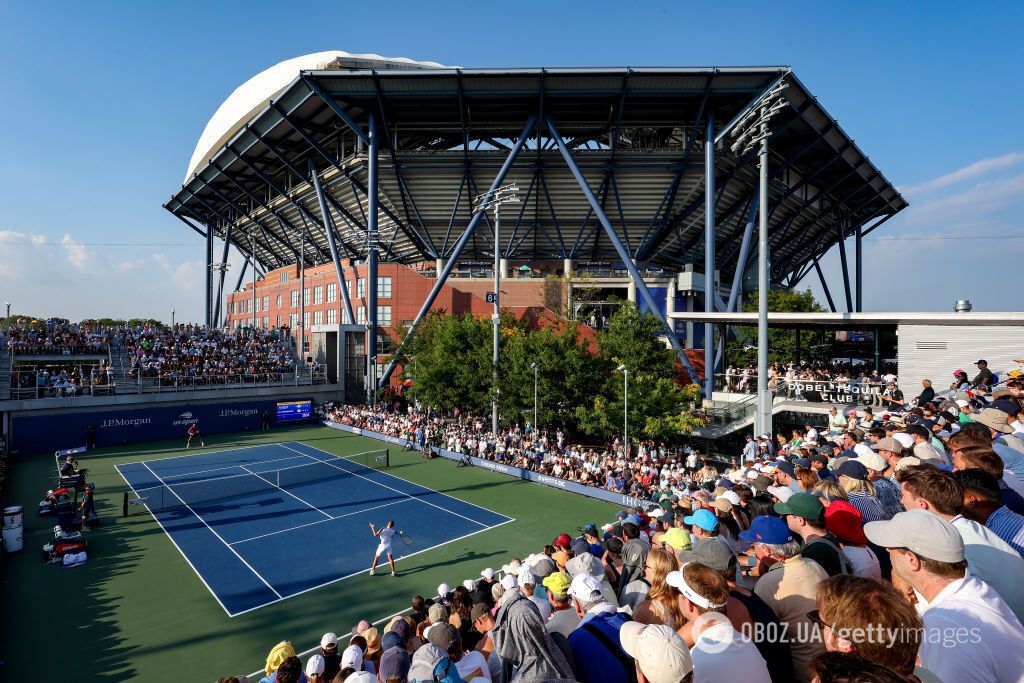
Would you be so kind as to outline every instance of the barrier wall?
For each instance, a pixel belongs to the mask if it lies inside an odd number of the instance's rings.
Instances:
[[[617,505],[623,508],[630,509],[648,502],[635,497],[581,484],[555,477],[489,460],[469,456],[468,460],[472,465],[520,479],[534,482],[573,493],[597,499]],[[383,441],[404,447],[407,441],[369,430],[339,424],[324,420],[322,424],[331,428]],[[431,447],[437,455],[451,460],[462,461],[466,456],[437,447]]]
[[[198,422],[203,435],[259,429],[262,412],[267,410],[273,422],[277,403],[277,398],[247,401],[215,402],[191,402],[172,405],[144,405],[136,408],[120,407],[100,410],[12,416],[11,439],[11,451],[23,454],[55,451],[85,445],[85,428],[92,424],[96,429],[96,445],[101,447],[180,438],[184,440],[189,426]],[[290,396],[283,400],[301,400]]]

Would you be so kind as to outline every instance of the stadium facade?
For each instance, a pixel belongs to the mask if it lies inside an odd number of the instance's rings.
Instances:
[[[586,322],[607,313],[617,300],[634,300],[666,321],[666,334],[692,377],[701,374],[683,350],[713,346],[703,328],[673,314],[734,311],[756,280],[756,243],[751,240],[759,208],[757,152],[730,149],[738,123],[780,91],[787,105],[771,121],[767,209],[771,287],[794,287],[813,272],[824,286],[831,309],[861,310],[861,239],[908,205],[905,200],[787,67],[469,69],[367,55],[325,51],[280,63],[239,86],[211,118],[193,154],[182,185],[164,205],[206,243],[206,319],[212,325],[290,326],[304,341],[302,349],[324,358],[334,374],[384,387],[399,362],[400,328],[410,332],[431,307],[485,313],[496,254],[504,281],[501,292],[522,307],[553,307],[543,284],[560,277],[566,295],[553,315],[571,314]],[[518,187],[519,203],[505,208],[496,250],[493,215],[474,206],[474,197],[510,182]],[[842,283],[828,285],[818,259],[838,243],[843,259]],[[232,290],[224,267],[232,244],[246,259]],[[853,267],[847,268],[846,241],[853,240]],[[256,270],[255,290],[245,284],[248,267]]]

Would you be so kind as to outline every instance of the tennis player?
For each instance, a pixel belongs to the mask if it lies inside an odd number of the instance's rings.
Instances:
[[[392,576],[396,576],[395,567],[392,550],[392,539],[396,534],[394,527],[394,520],[389,520],[384,528],[376,529],[374,524],[370,522],[370,527],[374,537],[378,537],[380,541],[375,553],[370,571],[370,575],[374,575],[380,556],[386,554],[391,570]]]
[[[201,446],[205,447],[205,443],[199,428],[198,421],[190,425],[187,431],[188,439],[187,438],[186,448],[189,448],[193,437],[198,437],[200,442]]]

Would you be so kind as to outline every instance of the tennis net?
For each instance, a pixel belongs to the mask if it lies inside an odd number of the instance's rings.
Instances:
[[[261,492],[267,492],[313,482],[325,482],[346,478],[365,469],[377,469],[389,466],[389,449],[381,449],[328,460],[267,471],[252,470],[258,463],[243,467],[242,473],[197,480],[171,482],[126,493],[125,515],[131,506],[140,511],[143,505],[151,511],[163,510],[215,502],[221,502]]]

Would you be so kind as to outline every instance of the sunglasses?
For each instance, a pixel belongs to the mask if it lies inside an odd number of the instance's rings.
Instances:
[[[809,620],[817,625],[821,628],[823,628],[832,626],[826,622],[821,618],[819,610],[814,610],[807,613],[806,615]]]

